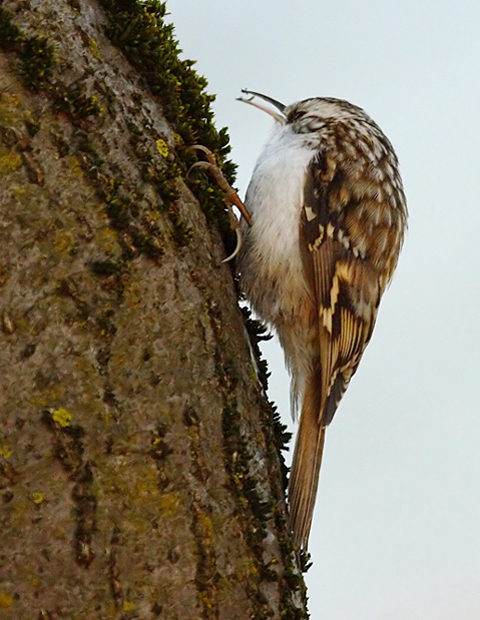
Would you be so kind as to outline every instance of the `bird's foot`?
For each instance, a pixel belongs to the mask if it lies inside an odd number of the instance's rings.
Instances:
[[[194,148],[201,151],[206,155],[207,161],[201,161],[197,162],[190,167],[189,173],[196,168],[200,168],[208,170],[212,175],[219,186],[225,193],[225,200],[229,214],[230,227],[235,231],[237,239],[236,247],[233,253],[222,261],[224,263],[232,260],[238,253],[242,246],[242,237],[240,227],[240,223],[231,207],[234,205],[238,208],[248,225],[251,226],[252,218],[249,212],[234,189],[230,185],[218,165],[214,154],[207,148],[201,145],[194,145],[190,148]]]

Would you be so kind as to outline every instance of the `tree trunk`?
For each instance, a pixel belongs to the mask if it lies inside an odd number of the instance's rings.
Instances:
[[[179,55],[169,27],[161,21],[166,8],[161,3],[136,0],[4,0],[0,10],[0,618],[43,619],[141,618],[194,619],[305,618],[305,591],[285,525],[284,468],[279,452],[285,434],[264,394],[255,338],[250,343],[230,267],[220,263],[231,240],[221,193],[203,172],[186,175],[197,156],[190,146],[199,142],[214,151],[231,179],[226,133],[213,128],[204,82]],[[251,333],[259,328],[247,319]]]

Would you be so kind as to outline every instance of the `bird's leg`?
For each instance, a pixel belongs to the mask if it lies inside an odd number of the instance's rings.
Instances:
[[[252,222],[252,217],[235,190],[231,187],[218,165],[214,154],[207,148],[201,145],[194,145],[191,147],[204,152],[208,160],[197,162],[191,166],[189,172],[195,168],[200,168],[207,169],[212,175],[219,186],[225,193],[225,200],[229,214],[230,226],[235,231],[237,238],[237,242],[236,247],[233,253],[221,262],[227,262],[233,259],[238,253],[242,246],[242,240],[240,224],[232,208],[232,204],[238,208],[248,225],[251,226]]]
[[[251,226],[252,221],[252,217],[234,189],[230,185],[220,169],[217,163],[215,156],[208,148],[201,145],[194,145],[191,147],[206,153],[207,161],[194,163],[191,167],[190,171],[197,167],[205,168],[209,170],[219,186],[225,193],[226,200],[231,204],[235,205],[240,211],[248,225]]]

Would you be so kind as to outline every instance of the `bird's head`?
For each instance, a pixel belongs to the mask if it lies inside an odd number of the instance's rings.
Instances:
[[[327,124],[331,125],[337,122],[348,124],[359,121],[375,125],[368,115],[361,108],[341,99],[331,98],[311,98],[296,102],[287,106],[268,96],[244,89],[241,91],[251,97],[245,98],[241,97],[239,100],[250,104],[268,113],[279,123],[283,125],[288,125],[293,132],[301,134],[312,133],[320,130]],[[255,96],[273,105],[273,109],[254,100]]]

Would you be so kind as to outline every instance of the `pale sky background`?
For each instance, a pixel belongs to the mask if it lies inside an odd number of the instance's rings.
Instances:
[[[168,6],[184,56],[197,60],[197,70],[208,78],[210,92],[218,95],[214,106],[218,127],[228,126],[233,148],[232,158],[239,166],[237,186],[243,196],[253,167],[273,121],[269,116],[235,100],[243,86],[262,92],[287,104],[310,96],[336,96],[363,107],[380,125],[394,145],[400,160],[410,211],[410,228],[394,281],[383,300],[373,338],[329,430],[310,547],[315,565],[306,576],[313,620],[478,620],[480,616],[480,335],[479,330],[480,298],[480,3],[476,0],[333,1],[303,0],[170,0]],[[289,418],[288,381],[280,349],[270,346],[266,350],[272,372],[270,393],[286,422]]]

